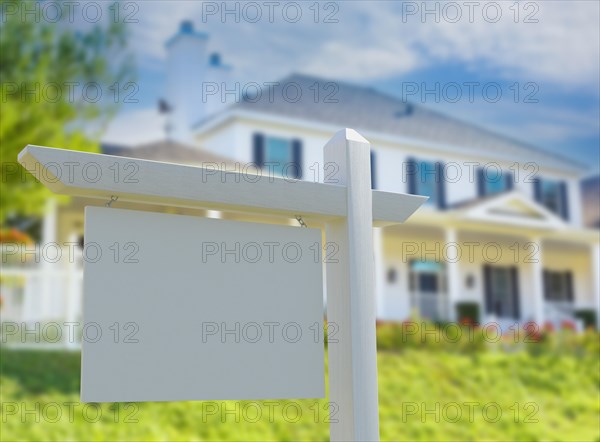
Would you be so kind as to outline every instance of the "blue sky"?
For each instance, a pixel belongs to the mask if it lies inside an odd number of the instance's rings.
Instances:
[[[177,29],[181,20],[192,20],[196,28],[208,33],[210,50],[220,52],[226,62],[234,66],[234,78],[242,82],[278,80],[291,72],[300,72],[372,86],[399,97],[410,83],[431,89],[437,84],[442,88],[452,82],[460,86],[462,98],[454,103],[442,99],[438,103],[431,94],[423,99],[418,93],[405,98],[535,145],[576,158],[598,171],[600,159],[600,64],[599,1],[506,2],[481,2],[471,10],[462,1],[453,9],[439,2],[439,13],[422,15],[423,2],[359,1],[325,2],[318,4],[319,16],[316,24],[314,2],[300,3],[302,18],[295,22],[283,14],[283,8],[290,2],[279,2],[270,23],[265,2],[257,2],[263,15],[256,23],[249,22],[251,11],[235,13],[224,17],[220,15],[221,2],[184,2],[141,2],[133,17],[139,22],[130,24],[131,45],[139,70],[139,103],[123,105],[119,118],[135,122],[134,114],[148,108],[154,108],[159,97],[164,96],[166,53],[164,43]],[[502,97],[496,102],[485,101],[481,88],[486,85],[502,92]],[[463,84],[477,82],[473,103],[468,97],[468,88]],[[520,93],[515,103],[515,85]],[[527,94],[535,101],[525,103]],[[429,2],[425,7],[436,8]]]

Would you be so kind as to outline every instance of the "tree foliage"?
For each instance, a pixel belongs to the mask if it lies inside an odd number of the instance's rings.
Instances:
[[[9,218],[40,215],[49,192],[17,163],[17,154],[28,144],[34,144],[86,151],[97,151],[99,135],[118,106],[114,91],[133,78],[133,66],[127,50],[127,33],[123,23],[108,22],[96,24],[84,23],[69,23],[67,14],[56,23],[50,23],[34,13],[25,15],[20,13],[23,7],[35,11],[36,2],[2,2],[0,40],[0,79],[2,86],[0,125],[1,198],[0,207],[0,223],[5,224]],[[15,5],[19,6],[13,14]]]

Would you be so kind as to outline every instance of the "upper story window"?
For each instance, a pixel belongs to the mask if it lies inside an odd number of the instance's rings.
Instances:
[[[442,209],[446,208],[445,193],[445,186],[443,174],[443,164],[439,162],[433,162],[408,158],[406,168],[406,176],[408,183],[408,192],[411,194],[429,196],[427,204],[435,206]]]
[[[426,161],[417,161],[418,175],[416,182],[416,192],[419,194],[431,197],[428,201],[429,204],[436,204],[438,198],[437,197],[438,190],[437,182],[438,178],[436,174],[434,163]]]
[[[534,181],[534,195],[536,200],[548,209],[566,220],[569,218],[568,209],[568,199],[566,182],[562,181],[545,179],[541,178],[536,178]]]
[[[288,178],[302,178],[302,142],[297,139],[289,139],[280,137],[270,136],[259,133],[253,134],[253,160],[260,168],[266,168],[276,175]]]
[[[284,170],[288,165],[294,161],[293,157],[292,142],[288,139],[273,137],[266,137],[265,144],[265,163],[269,163],[272,164],[272,169],[276,175],[283,176],[284,174]],[[287,169],[286,174],[287,176]]]
[[[511,172],[505,171],[498,168],[479,168],[477,171],[477,179],[478,193],[479,197],[496,194],[510,190],[513,188],[513,176]]]

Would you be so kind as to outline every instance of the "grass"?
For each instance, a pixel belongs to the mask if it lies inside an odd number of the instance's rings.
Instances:
[[[600,440],[598,420],[600,411],[599,398],[600,364],[596,356],[492,352],[466,354],[426,349],[409,349],[402,352],[380,351],[378,357],[379,381],[380,427],[382,440],[578,440]],[[79,403],[79,353],[54,351],[19,351],[3,349],[0,354],[2,370],[0,385],[2,397],[2,419],[1,440],[256,440],[328,440],[330,408],[326,399],[316,400],[257,402],[188,402],[84,405]],[[155,381],[168,382],[167,372],[164,378]]]

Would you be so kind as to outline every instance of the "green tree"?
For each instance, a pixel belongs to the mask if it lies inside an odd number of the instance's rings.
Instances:
[[[124,24],[107,19],[104,24],[70,23],[67,13],[56,23],[44,22],[44,17],[21,13],[24,7],[31,11],[40,6],[38,2],[9,2],[1,0],[0,61],[1,102],[0,129],[1,194],[0,203],[0,222],[5,225],[9,218],[41,215],[49,192],[17,163],[17,155],[28,143],[86,151],[98,151],[99,135],[118,106],[117,91],[123,92],[124,86],[133,80],[132,57],[127,52],[127,32]],[[102,92],[102,98],[97,99],[97,91]]]

